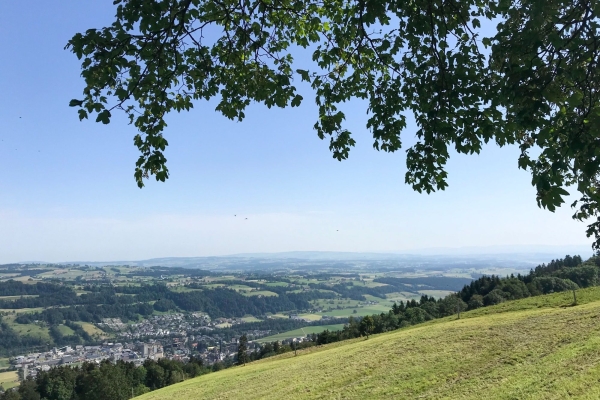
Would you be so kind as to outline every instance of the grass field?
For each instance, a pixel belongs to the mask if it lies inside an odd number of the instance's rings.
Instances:
[[[285,287],[289,286],[289,284],[285,282],[269,282],[265,283],[266,286],[277,287]]]
[[[28,298],[39,297],[39,295],[20,295],[16,296],[0,296],[0,300],[13,300],[23,298]]]
[[[0,309],[0,312],[3,312],[11,314],[14,312],[17,314],[22,313],[27,313],[40,312],[44,310],[44,308],[40,307],[36,308],[32,308],[12,309]]]
[[[308,313],[306,314],[299,314],[299,317],[304,319],[307,320],[313,321],[317,321],[322,319],[322,315],[318,314],[314,314]]]
[[[13,323],[15,324],[10,324],[11,328],[17,333],[22,336],[38,337],[46,341],[51,341],[49,333],[49,329],[46,327],[42,327],[38,325],[34,324],[21,324]]]
[[[260,343],[278,341],[291,338],[305,336],[309,334],[322,332],[327,329],[331,331],[339,330],[343,328],[345,324],[332,324],[334,325],[311,326],[289,331],[274,335],[266,337],[256,340],[256,341]]]
[[[10,366],[9,359],[10,358],[0,358],[0,370],[3,369],[8,368]]]
[[[369,281],[352,281],[351,283],[355,286],[360,286],[367,287],[371,288],[385,286],[389,286],[386,284],[377,282]]]
[[[249,291],[253,289],[252,287],[246,285],[236,284],[232,284],[230,285],[226,285],[228,289],[232,289],[238,291]]]
[[[210,289],[223,287],[227,285],[223,284],[205,284],[207,285],[202,285],[202,286]]]
[[[257,318],[253,316],[247,316],[240,319],[243,319],[241,320],[247,323],[254,322],[259,322],[263,320]]]
[[[269,315],[269,317],[274,318],[285,318],[285,319],[289,318],[289,316],[279,313],[275,313],[277,314],[273,314]]]
[[[105,332],[100,329],[94,325],[90,323],[84,322],[75,322],[80,325],[81,325],[85,332],[92,336],[95,335],[99,335],[101,336],[106,335]]]
[[[61,324],[57,326],[58,331],[64,336],[67,336],[74,335],[75,332],[69,327]]]
[[[335,310],[319,313],[325,316],[338,317],[361,316],[384,313],[386,313],[390,310],[390,306],[386,304],[379,304],[375,305],[362,306],[355,308],[350,308],[339,310]],[[356,310],[356,313],[353,311]]]
[[[264,291],[242,291],[239,293],[245,296],[257,296],[261,295],[267,297],[278,296],[278,294],[270,291],[262,290]]]
[[[18,375],[17,371],[11,371],[9,372],[0,372],[0,384],[4,389],[8,389],[19,385],[18,376]]]
[[[142,396],[141,400],[178,399],[326,399],[560,399],[568,398],[600,399],[600,288],[578,290],[579,305],[573,307],[571,293],[562,293],[510,302],[465,313],[460,320],[450,317],[364,339],[357,339],[300,351],[297,357],[290,353],[192,379]]]

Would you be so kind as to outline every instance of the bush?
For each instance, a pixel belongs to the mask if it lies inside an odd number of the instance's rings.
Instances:
[[[472,296],[468,303],[468,310],[472,310],[483,307],[485,305],[484,302],[484,297],[480,295],[477,294]]]
[[[506,293],[503,291],[499,289],[494,289],[489,293],[485,296],[483,297],[484,305],[488,306],[498,304],[505,301],[506,299]]]
[[[529,285],[530,290],[533,295],[546,294],[556,292],[560,292],[570,290],[578,289],[580,287],[575,283],[568,279],[563,279],[555,277],[535,277]]]

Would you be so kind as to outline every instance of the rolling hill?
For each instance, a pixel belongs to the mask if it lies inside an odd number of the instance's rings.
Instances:
[[[460,320],[451,317],[392,332],[305,350],[295,356],[290,353],[192,379],[142,396],[142,400],[177,399],[402,399],[482,399],[525,399],[600,398],[600,287],[578,291],[579,306],[571,306],[572,295],[568,292],[519,300],[464,313]]]

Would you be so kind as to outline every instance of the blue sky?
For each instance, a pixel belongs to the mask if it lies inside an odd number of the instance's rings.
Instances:
[[[309,94],[300,108],[276,110],[253,104],[242,123],[232,122],[214,112],[215,103],[198,103],[190,113],[169,115],[166,136],[170,144],[166,154],[171,177],[166,183],[148,182],[146,189],[138,189],[132,176],[137,155],[132,139],[136,132],[119,116],[107,127],[92,121],[80,122],[68,101],[79,97],[83,86],[77,58],[62,48],[74,33],[111,23],[114,10],[111,1],[0,1],[0,257],[0,262],[39,260],[51,261],[133,259],[156,257],[218,255],[246,252],[265,252],[307,250],[353,251],[402,251],[436,247],[508,245],[584,245],[592,243],[585,236],[585,223],[572,221],[568,206],[554,213],[538,209],[528,173],[517,169],[518,148],[486,147],[480,156],[452,156],[448,164],[449,189],[430,195],[416,193],[404,183],[405,163],[404,150],[392,155],[373,150],[369,132],[364,128],[366,107],[358,101],[347,104],[348,126],[358,142],[347,161],[339,162],[332,158],[326,141],[319,140],[312,128],[317,112]],[[414,142],[414,127],[409,125],[402,138],[406,146]]]

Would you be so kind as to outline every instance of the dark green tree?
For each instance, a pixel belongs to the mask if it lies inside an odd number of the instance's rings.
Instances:
[[[1,394],[0,395],[0,400],[21,400],[21,397],[17,390],[9,390]]]
[[[457,295],[453,294],[447,296],[439,302],[438,307],[440,311],[440,316],[447,316],[457,314],[457,317],[460,318],[460,312],[467,310],[467,304]]]
[[[506,301],[506,293],[499,289],[495,289],[483,297],[484,303],[487,306],[498,304],[502,302]]]
[[[580,193],[574,219],[594,218],[586,233],[596,237],[596,248],[600,245],[599,139],[600,119],[600,48],[598,40],[600,0],[568,2],[557,0],[494,1],[490,0],[417,0],[413,2],[310,0],[280,0],[275,3],[262,0],[115,0],[116,14],[112,25],[75,34],[66,47],[82,60],[83,98],[70,101],[78,110],[80,120],[93,116],[97,122],[109,123],[115,111],[123,111],[139,132],[133,140],[140,152],[134,175],[140,188],[151,174],[160,182],[169,178],[164,152],[168,143],[164,135],[168,112],[190,110],[198,100],[216,99],[216,110],[232,120],[243,120],[247,106],[255,101],[270,107],[299,106],[303,99],[296,84],[303,80],[313,91],[319,112],[314,127],[320,139],[328,138],[334,159],[345,160],[356,141],[344,124],[343,103],[353,98],[364,99],[369,117],[365,126],[372,132],[374,149],[390,152],[400,150],[408,116],[415,117],[417,143],[407,150],[406,182],[419,192],[441,190],[447,186],[446,164],[452,149],[465,154],[479,153],[484,143],[517,144],[520,148],[519,167],[530,170],[539,206],[553,211],[563,203],[570,185]],[[302,48],[312,53],[311,62],[302,58]]]
[[[239,340],[238,347],[237,360],[238,358],[238,365],[245,365],[248,360],[247,347],[248,341],[246,335],[242,335]]]
[[[362,336],[366,336],[367,340],[373,331],[375,327],[374,321],[372,316],[366,316],[361,319],[360,326],[360,332]]]
[[[41,397],[37,391],[37,385],[35,381],[29,377],[26,380],[22,381],[18,388],[18,392],[22,400],[40,400]]]
[[[472,296],[468,303],[468,309],[473,310],[471,309],[476,309],[484,306],[483,296],[477,294]]]

